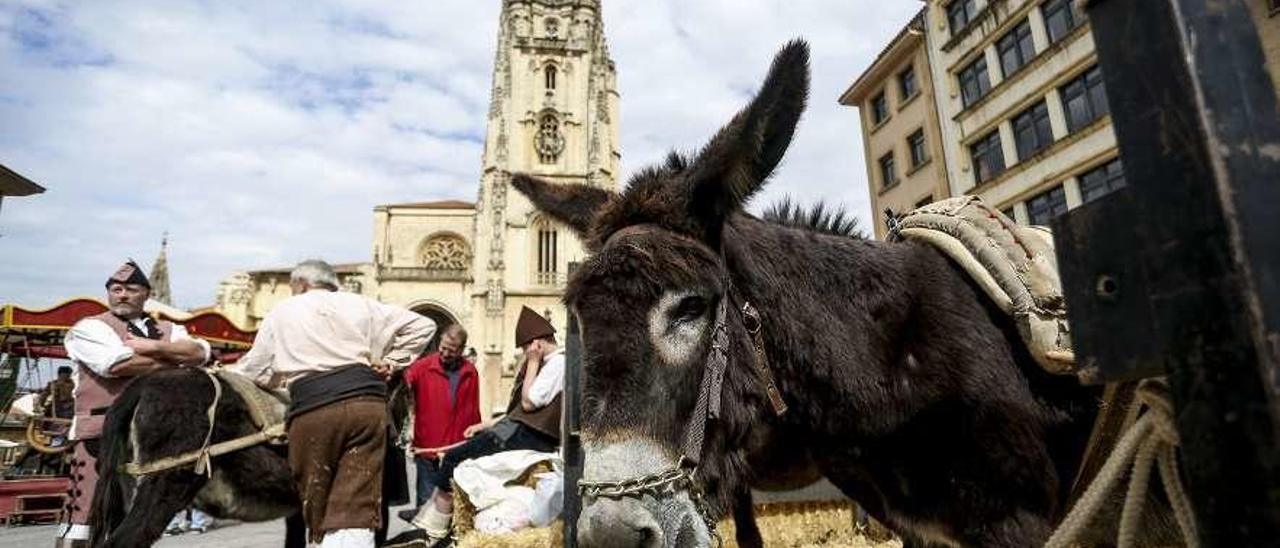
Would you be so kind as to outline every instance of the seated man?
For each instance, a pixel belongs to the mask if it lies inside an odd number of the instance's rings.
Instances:
[[[449,535],[453,506],[451,482],[455,468],[463,461],[504,451],[527,449],[546,452],[555,451],[560,441],[561,405],[565,361],[563,351],[557,348],[554,328],[546,319],[525,306],[517,322],[515,343],[523,352],[523,364],[516,377],[506,415],[499,420],[480,423],[468,428],[465,435],[470,440],[443,453],[434,482],[434,491],[431,500],[425,503],[411,522],[417,529],[403,534],[390,542],[387,547],[430,544]]]

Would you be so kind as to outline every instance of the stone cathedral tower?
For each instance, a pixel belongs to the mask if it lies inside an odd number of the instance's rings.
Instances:
[[[475,212],[471,322],[472,339],[485,342],[476,346],[489,407],[504,405],[516,358],[512,333],[521,307],[526,305],[541,313],[548,313],[562,334],[567,319],[561,300],[569,263],[582,260],[585,251],[573,233],[540,215],[524,196],[510,188],[511,173],[528,173],[553,181],[615,188],[619,162],[616,73],[605,38],[599,0],[504,0],[499,30],[479,192]],[[505,379],[502,383],[492,382],[496,375]]]
[[[509,184],[512,173],[528,173],[554,182],[586,184],[614,190],[618,169],[618,98],[615,69],[605,38],[599,0],[503,0],[497,35],[491,100],[476,202],[437,200],[378,205],[373,210],[372,262],[335,264],[344,290],[364,294],[383,302],[404,306],[433,319],[441,326],[456,322],[467,328],[481,374],[483,413],[504,411],[519,356],[513,345],[516,320],[523,305],[547,315],[563,334],[567,317],[561,302],[570,263],[582,260],[585,254],[574,234],[542,216]],[[231,273],[219,286],[216,308],[245,328],[255,328],[275,304],[288,297],[289,266]]]

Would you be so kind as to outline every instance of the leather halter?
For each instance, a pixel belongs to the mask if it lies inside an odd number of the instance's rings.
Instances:
[[[769,366],[762,333],[762,321],[758,310],[748,301],[738,298],[733,284],[726,280],[724,294],[717,305],[709,353],[704,364],[698,397],[693,413],[685,428],[682,453],[676,466],[655,473],[612,481],[579,481],[579,492],[586,495],[611,498],[636,497],[647,494],[657,497],[662,494],[673,495],[686,490],[713,538],[719,541],[715,523],[712,519],[701,488],[695,478],[705,443],[707,419],[719,419],[721,415],[723,381],[728,362],[729,339],[727,323],[729,300],[741,301],[739,309],[744,327],[752,339],[754,368],[776,416],[782,416],[788,409],[781,395]],[[603,247],[630,236],[660,232],[702,246],[706,245],[690,237],[649,224],[627,226],[610,235]]]

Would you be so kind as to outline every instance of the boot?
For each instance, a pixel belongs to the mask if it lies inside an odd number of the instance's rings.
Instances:
[[[452,517],[452,513],[444,513],[437,510],[433,502],[427,501],[418,512],[411,522],[414,526],[422,530],[432,539],[439,540],[449,536],[450,528]]]

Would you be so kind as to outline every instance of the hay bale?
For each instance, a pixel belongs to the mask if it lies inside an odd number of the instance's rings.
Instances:
[[[756,521],[766,546],[777,547],[805,548],[835,546],[854,548],[899,548],[903,545],[897,540],[878,541],[867,537],[855,524],[854,504],[845,501],[823,501],[819,502],[788,502],[756,505]],[[718,530],[727,547],[736,547],[735,530],[732,519],[725,519],[719,523]]]
[[[842,547],[853,548],[900,548],[903,544],[881,527],[878,533],[889,537],[876,539],[875,524],[868,528],[856,527],[854,507],[850,502],[827,501],[823,502],[793,502],[762,504],[756,506],[757,523],[766,546],[794,548]],[[556,547],[563,545],[563,522],[557,521],[548,527],[527,529],[504,535],[488,535],[474,531],[459,535],[458,548],[491,548]],[[726,547],[737,548],[732,518],[721,521],[717,527]]]
[[[558,547],[563,546],[563,525],[562,521],[556,521],[549,526],[538,528],[529,528],[508,534],[492,535],[472,531],[464,535],[458,535],[457,548],[515,548],[538,547]]]

